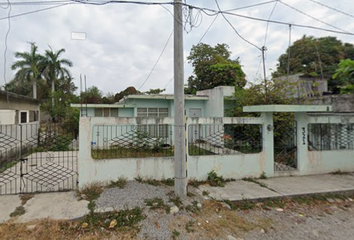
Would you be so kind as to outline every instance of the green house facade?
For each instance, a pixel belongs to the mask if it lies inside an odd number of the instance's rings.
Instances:
[[[71,107],[79,108],[81,112],[81,116],[94,117],[152,117],[157,118],[170,117],[174,116],[174,94],[160,94],[156,95],[148,94],[135,94],[124,97],[125,98],[114,104],[72,104]],[[224,117],[225,107],[225,97],[229,97],[233,95],[234,91],[234,87],[228,86],[220,86],[215,88],[206,90],[198,91],[196,95],[185,95],[185,112],[187,117]]]

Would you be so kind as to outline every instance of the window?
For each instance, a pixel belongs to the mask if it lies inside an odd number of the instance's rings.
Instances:
[[[95,108],[94,111],[94,116],[97,117],[118,117],[118,108]]]
[[[20,112],[20,123],[27,123],[27,114],[28,116],[27,112]]]
[[[29,122],[34,122],[39,120],[38,117],[38,111],[34,111],[30,110],[29,113]]]
[[[137,117],[168,117],[168,108],[138,108],[137,111]]]

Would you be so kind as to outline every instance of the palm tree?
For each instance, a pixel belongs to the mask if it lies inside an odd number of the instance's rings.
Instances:
[[[71,78],[71,75],[68,69],[64,67],[65,65],[69,67],[73,67],[73,63],[70,60],[66,59],[60,59],[60,55],[65,52],[65,49],[63,48],[57,51],[58,52],[53,52],[52,48],[49,46],[50,50],[46,50],[45,53],[46,63],[46,67],[44,73],[45,76],[47,80],[51,82],[52,98],[52,104],[54,107],[54,99],[53,95],[55,91],[55,82],[59,79],[63,79],[66,77]]]
[[[20,60],[16,61],[11,67],[12,71],[13,70],[19,69],[18,70],[15,75],[14,80],[19,82],[23,82],[24,80],[31,81],[32,81],[33,91],[33,98],[37,100],[37,88],[36,83],[38,79],[40,79],[42,73],[44,69],[44,62],[45,58],[41,55],[37,53],[37,51],[38,47],[34,43],[30,43],[31,45],[31,51],[29,52],[17,52],[15,53],[15,57]]]

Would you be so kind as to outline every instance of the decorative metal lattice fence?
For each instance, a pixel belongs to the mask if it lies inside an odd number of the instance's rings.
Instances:
[[[354,124],[308,124],[309,132],[309,138],[308,142],[309,146],[309,150],[316,151],[332,150],[349,149],[354,149]]]
[[[156,157],[164,157],[173,156],[172,131],[172,126],[167,124],[148,124],[144,125],[99,125],[93,126],[92,134],[91,151],[92,158],[97,159],[131,158]]]
[[[46,124],[41,127],[37,124],[9,125],[0,125],[0,194],[30,193],[35,192],[58,191],[76,189],[78,180],[77,167],[77,154],[78,146],[74,138],[74,134],[66,132],[59,124]]]
[[[258,153],[262,151],[262,126],[258,124],[193,124],[188,126],[188,149],[189,155],[225,155],[245,153]]]

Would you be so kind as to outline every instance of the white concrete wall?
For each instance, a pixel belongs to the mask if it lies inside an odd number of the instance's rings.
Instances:
[[[16,110],[0,110],[0,125],[16,124],[15,123]]]
[[[114,118],[80,117],[80,129],[79,172],[79,187],[94,181],[107,181],[116,179],[119,177],[125,177],[131,181],[138,176],[157,179],[170,178],[174,178],[174,157],[154,158],[109,159],[103,160],[94,160],[91,156],[91,146],[92,130],[94,125],[136,124],[136,118]],[[265,160],[272,155],[268,148],[264,147],[262,153],[252,154],[216,155],[212,156],[188,156],[187,166],[188,172],[188,178],[201,180],[206,179],[207,173],[213,170],[219,174],[227,178],[259,177],[264,171],[268,177],[273,175],[273,162]],[[198,123],[199,124],[263,124],[263,128],[272,121],[271,117],[269,120],[264,119],[270,116],[264,116],[260,118],[187,118],[187,125]],[[263,131],[263,145],[268,147],[271,146],[266,139],[273,138],[272,131]],[[158,120],[160,124],[173,124],[173,118],[166,118]],[[152,124],[157,119],[143,119],[144,123],[148,123]]]

